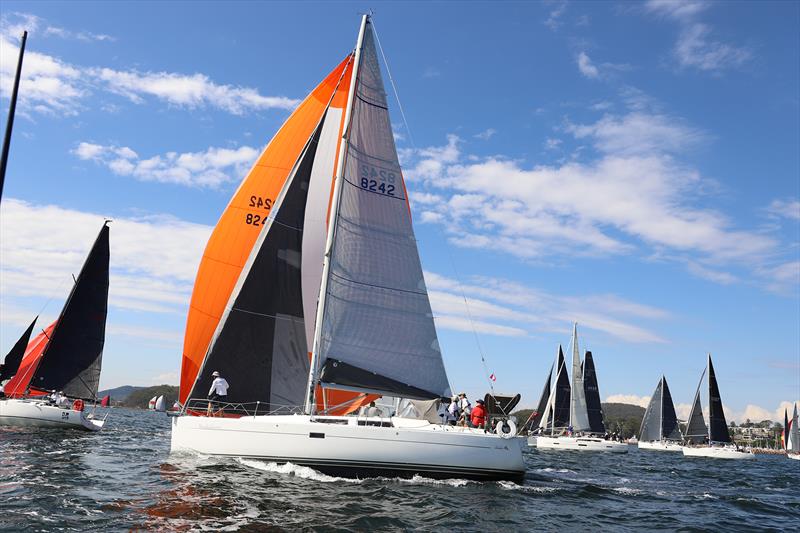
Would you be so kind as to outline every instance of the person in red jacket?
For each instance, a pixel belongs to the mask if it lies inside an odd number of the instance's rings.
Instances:
[[[486,421],[486,414],[487,414],[484,403],[485,400],[479,399],[476,402],[476,406],[472,409],[471,414],[471,422],[473,427],[478,428],[484,428]]]

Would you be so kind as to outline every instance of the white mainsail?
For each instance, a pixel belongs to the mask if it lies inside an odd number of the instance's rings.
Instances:
[[[350,118],[343,147],[343,167],[335,186],[329,234],[330,247],[327,254],[319,300],[312,368],[312,383],[319,382],[338,388],[361,390],[411,398],[430,398],[450,395],[450,389],[440,350],[411,221],[409,205],[396,150],[372,30],[364,32],[356,63],[357,74]]]
[[[790,423],[790,428],[788,433],[787,448],[787,452],[794,453],[800,453],[800,428],[798,428],[798,417],[797,404],[794,405],[793,417]]]
[[[578,343],[577,328],[577,323],[575,323],[573,328],[572,345],[573,352],[572,357],[571,405],[570,408],[570,425],[574,431],[588,431],[590,427],[584,387],[582,367]]]

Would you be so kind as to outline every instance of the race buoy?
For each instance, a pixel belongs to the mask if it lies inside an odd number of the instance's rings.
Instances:
[[[497,435],[504,439],[508,439],[513,437],[516,435],[517,429],[515,422],[512,420],[499,420],[495,428]]]
[[[84,401],[81,399],[75,399],[73,403],[72,409],[75,411],[79,411],[80,412],[84,410]]]

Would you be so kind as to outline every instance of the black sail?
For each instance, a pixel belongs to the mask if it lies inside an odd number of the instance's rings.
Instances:
[[[551,389],[551,383],[553,371],[553,367],[551,364],[551,368],[547,376],[537,407],[532,415],[530,419],[530,427],[534,428],[538,427],[545,410],[546,410],[550,395]]]
[[[558,361],[558,370],[556,382],[556,391],[554,404],[553,421],[552,427],[568,427],[570,418],[570,397],[571,390],[563,353],[561,346],[559,346]]]
[[[0,382],[9,379],[15,375],[18,369],[27,347],[35,324],[38,318],[38,315],[32,322],[5,357],[3,366],[0,370]]]
[[[283,406],[297,406],[303,403],[309,369],[309,363],[302,301],[301,272],[303,231],[307,198],[315,154],[324,122],[323,118],[302,154],[280,204],[273,207],[274,219],[256,244],[257,250],[251,264],[245,265],[231,308],[227,309],[190,394],[189,398],[206,398],[213,378],[211,373],[219,371],[229,384],[226,401],[232,403],[260,403],[265,413]]]
[[[30,385],[40,389],[64,391],[69,397],[96,398],[99,383],[105,335],[109,281],[109,228],[106,222],[103,226],[79,274],[59,318]]]
[[[639,440],[647,442],[661,440],[661,420],[663,415],[662,408],[662,404],[664,379],[662,376],[653,394],[643,417],[639,433]]]
[[[681,440],[680,429],[673,401],[666,379],[662,377],[663,384],[662,407],[661,434],[661,439],[672,440]]]
[[[593,433],[605,433],[605,428],[603,418],[603,413],[595,367],[591,351],[586,351],[583,366],[584,390],[587,408],[590,430]]]
[[[731,442],[729,432],[724,414],[718,386],[713,366],[710,355],[708,358],[709,384],[709,414],[710,440],[713,442]]]
[[[700,380],[688,419],[686,431],[683,438],[688,442],[693,443],[701,443],[708,439],[708,427],[706,426],[702,411],[702,407],[700,399],[700,389],[705,371],[705,369]]]

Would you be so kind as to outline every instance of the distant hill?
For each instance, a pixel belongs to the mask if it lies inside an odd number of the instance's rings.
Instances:
[[[124,385],[126,386],[122,386],[110,389],[102,390],[98,392],[98,398],[102,398],[107,395],[111,395],[111,400],[115,403],[124,401],[131,393],[144,387],[136,386]]]
[[[605,425],[608,431],[612,432],[616,431],[621,432],[624,438],[628,438],[638,433],[645,410],[644,408],[635,405],[620,403],[602,403]],[[525,423],[533,411],[532,409],[524,409],[513,413],[520,425]]]
[[[178,398],[179,387],[170,385],[159,385],[145,388],[138,387],[126,397],[122,404],[127,407],[147,409],[150,398],[164,395],[166,408],[169,409]]]

